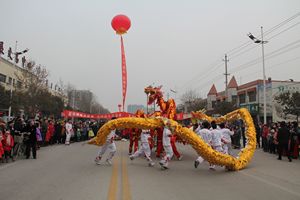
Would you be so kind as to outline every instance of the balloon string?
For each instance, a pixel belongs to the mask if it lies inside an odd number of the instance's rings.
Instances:
[[[123,38],[121,34],[121,50],[122,66],[122,88],[123,104],[123,112],[124,110],[125,102],[126,98],[127,86],[127,73],[126,66],[125,51],[124,49]]]

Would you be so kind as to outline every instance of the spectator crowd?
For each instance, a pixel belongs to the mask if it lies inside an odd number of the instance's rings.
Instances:
[[[37,155],[36,151],[42,147],[49,146],[57,144],[63,144],[68,145],[72,142],[77,142],[84,141],[90,139],[95,136],[100,126],[105,123],[102,121],[85,121],[77,120],[74,122],[71,120],[55,119],[49,118],[33,120],[34,119],[25,120],[21,117],[18,117],[13,120],[6,123],[0,120],[0,163],[6,163],[15,161],[19,157],[24,157],[28,160],[32,154],[33,159],[37,159]]]

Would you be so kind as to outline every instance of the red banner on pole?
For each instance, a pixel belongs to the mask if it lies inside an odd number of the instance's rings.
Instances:
[[[123,103],[123,113],[124,111],[124,107],[126,98],[127,86],[127,76],[126,63],[124,47],[122,35],[121,38],[121,48],[122,64],[122,87]]]

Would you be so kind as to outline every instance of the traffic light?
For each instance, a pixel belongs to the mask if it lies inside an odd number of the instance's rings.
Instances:
[[[3,41],[0,41],[0,54],[3,54],[4,56],[4,45]]]

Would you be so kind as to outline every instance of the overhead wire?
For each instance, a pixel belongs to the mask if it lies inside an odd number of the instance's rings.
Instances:
[[[242,51],[244,49],[249,46],[255,44],[251,41],[248,41],[230,50],[225,54],[230,54],[231,58],[230,59],[236,58],[237,57],[247,52],[248,52],[256,47],[258,47],[258,45],[256,45],[246,50]],[[205,68],[210,70],[203,72],[205,73],[198,73],[197,76],[186,82],[180,87],[179,88],[183,89],[185,88],[193,82],[202,78],[202,80],[206,79],[211,72],[214,71],[223,64],[223,62],[221,63],[213,66],[212,68],[210,64],[208,68]],[[270,34],[281,27],[285,25],[299,16],[300,16],[300,12],[299,12],[294,15],[274,26],[268,30],[264,32],[265,36]],[[267,39],[270,40],[275,37],[291,29],[299,24],[300,22],[298,22],[276,34]],[[255,64],[258,62],[253,60],[251,65],[251,66]],[[224,75],[217,75],[218,78]],[[259,58],[258,58],[254,60],[259,60]],[[271,52],[274,53],[276,52]],[[286,52],[281,52],[284,53]]]

